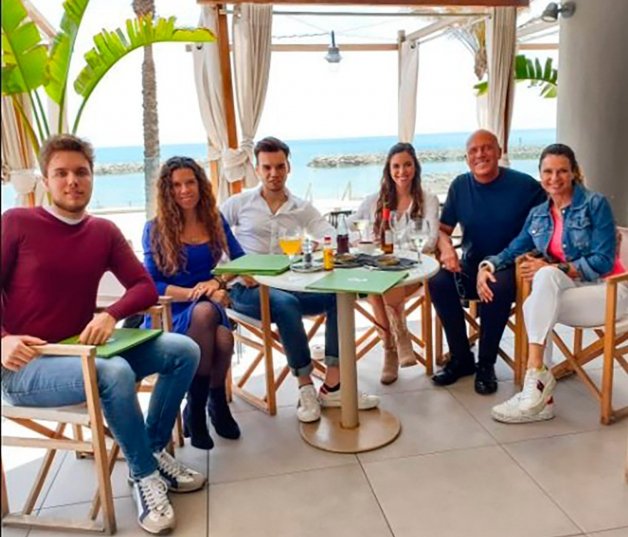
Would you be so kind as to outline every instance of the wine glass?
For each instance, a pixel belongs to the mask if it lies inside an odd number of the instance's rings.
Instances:
[[[294,264],[295,256],[301,251],[302,241],[302,233],[301,229],[295,227],[293,228],[281,228],[279,235],[279,245],[284,254],[288,256],[290,260],[290,266]]]
[[[359,234],[359,242],[363,242],[368,240],[368,232],[371,225],[370,219],[366,218],[362,219],[358,219],[354,221],[354,225],[357,230]]]
[[[408,228],[408,235],[417,250],[417,261],[420,265],[422,261],[421,253],[430,235],[430,221],[424,218],[414,218],[409,221]]]
[[[407,229],[409,220],[407,212],[402,212],[394,210],[390,212],[390,225],[393,232],[394,241],[394,248],[399,249],[401,245],[402,239]]]

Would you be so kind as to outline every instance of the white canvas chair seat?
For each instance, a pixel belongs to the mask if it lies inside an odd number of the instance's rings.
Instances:
[[[260,299],[262,306],[262,321],[246,315],[230,308],[226,310],[228,316],[239,328],[233,333],[238,345],[242,345],[255,349],[257,353],[242,375],[232,382],[232,389],[234,393],[250,404],[271,415],[275,415],[277,410],[276,393],[291,370],[287,364],[276,373],[273,360],[273,351],[286,355],[276,325],[270,321],[270,307],[268,301],[268,288],[260,285]],[[246,386],[255,372],[262,364],[265,378],[265,386],[264,393],[260,395]],[[316,316],[304,318],[312,321],[306,332],[308,341],[312,339],[325,320],[325,315],[321,314]],[[314,374],[322,378],[326,370],[325,365],[313,359]],[[242,327],[246,330],[247,334],[242,333]]]
[[[2,524],[8,526],[52,529],[70,531],[86,531],[113,534],[116,530],[116,525],[110,476],[119,448],[114,441],[108,453],[105,441],[107,430],[104,425],[97,383],[95,363],[95,347],[78,345],[45,345],[38,348],[42,353],[49,355],[67,355],[76,356],[81,360],[86,396],[86,404],[46,408],[17,406],[2,403],[2,417],[38,434],[42,437],[2,435],[3,446],[30,447],[47,449],[39,473],[25,503],[20,512],[10,512],[4,469],[2,465]],[[58,450],[66,450],[93,454],[98,486],[93,499],[87,520],[50,518],[32,514]],[[64,433],[69,425],[77,431],[82,427],[88,428],[91,433],[88,440],[84,440],[81,435],[70,436]],[[41,421],[55,423],[54,428],[44,425]],[[102,521],[97,520],[102,505]]]

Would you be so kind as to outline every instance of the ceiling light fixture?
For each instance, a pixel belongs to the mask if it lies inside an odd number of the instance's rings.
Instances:
[[[342,58],[339,49],[336,45],[335,40],[335,35],[334,31],[331,31],[331,43],[328,48],[327,55],[326,53],[325,59],[328,63],[332,64],[336,64],[340,62]]]
[[[555,2],[550,2],[546,7],[541,15],[541,19],[545,22],[553,22],[557,21],[559,15],[561,15],[565,18],[569,18],[574,14],[576,7],[575,3],[571,1],[567,1],[562,3],[561,5]]]

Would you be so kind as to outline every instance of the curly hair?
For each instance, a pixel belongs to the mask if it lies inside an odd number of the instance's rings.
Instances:
[[[173,194],[172,179],[173,172],[179,169],[189,169],[193,172],[198,184],[199,196],[199,201],[196,207],[197,218],[203,223],[209,237],[209,247],[214,259],[218,260],[223,252],[228,253],[225,234],[217,204],[209,181],[202,167],[189,157],[172,157],[162,165],[157,182],[157,204],[156,213],[150,239],[157,267],[167,276],[171,276],[183,268],[187,260],[181,237],[184,230],[184,219],[183,212],[176,202]]]
[[[382,218],[383,207],[386,207],[391,210],[397,210],[398,200],[396,186],[392,178],[390,170],[390,164],[393,157],[400,153],[408,153],[412,159],[415,167],[415,174],[412,182],[410,191],[413,203],[410,218],[423,217],[423,194],[421,186],[421,167],[414,148],[410,143],[396,143],[389,151],[384,165],[382,178],[380,184],[380,189],[376,207],[375,220],[373,231],[376,237],[379,235]]]
[[[543,160],[549,155],[566,157],[570,161],[571,170],[574,176],[574,183],[581,185],[584,185],[584,176],[576,159],[575,152],[567,145],[560,143],[555,143],[544,148],[539,159],[539,172],[541,169]]]

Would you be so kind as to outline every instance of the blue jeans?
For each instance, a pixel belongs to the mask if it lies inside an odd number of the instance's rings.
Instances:
[[[197,369],[200,357],[199,347],[188,337],[173,333],[165,333],[156,338],[109,359],[95,358],[98,386],[103,412],[108,425],[126,457],[132,477],[138,479],[153,473],[157,467],[153,453],[162,450],[170,440],[171,432],[183,398]],[[16,372],[3,371],[2,387],[4,395],[9,402],[16,405],[45,407],[71,405],[85,402],[84,384],[80,358],[73,356],[41,356]],[[151,397],[146,423],[136,394],[135,384],[143,378],[158,372],[159,378]]]
[[[326,314],[325,347],[325,363],[329,366],[337,366],[339,362],[337,314],[335,294],[327,294],[283,291],[276,289],[270,289],[269,296],[270,303],[271,319],[277,326],[286,354],[288,365],[295,376],[309,375],[313,369],[307,336],[302,319],[304,315]],[[248,287],[236,283],[230,290],[230,296],[234,309],[243,314],[257,319],[261,318],[259,287]]]

